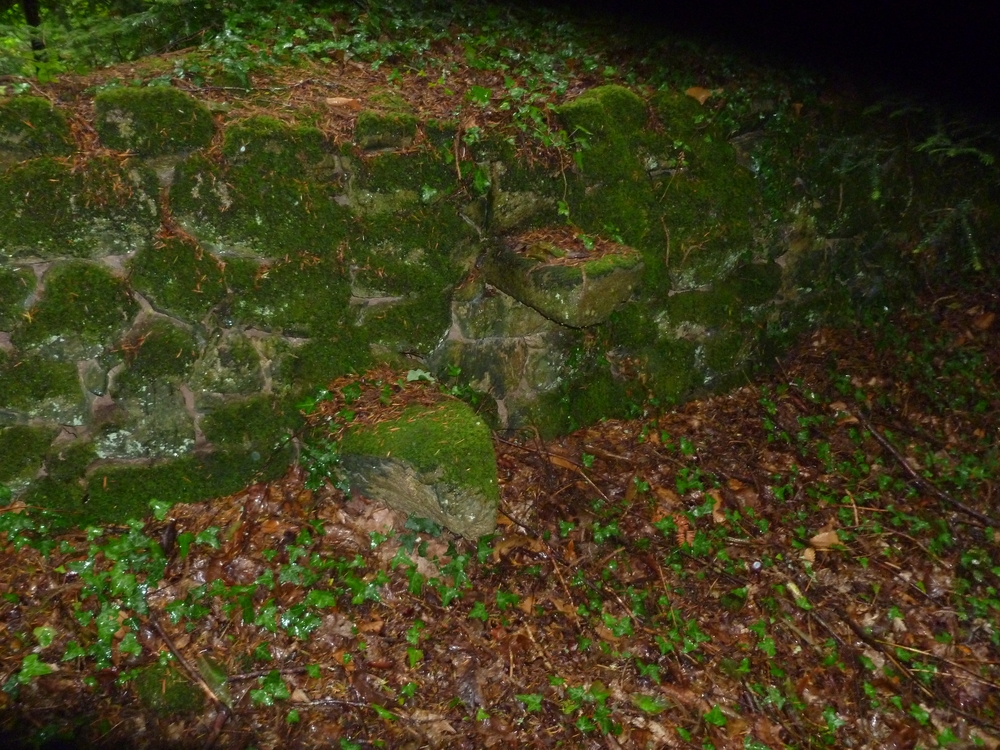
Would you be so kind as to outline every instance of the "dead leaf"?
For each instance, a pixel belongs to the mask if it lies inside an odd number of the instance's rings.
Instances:
[[[550,454],[548,457],[550,462],[557,467],[575,471],[580,471],[579,466],[573,462],[560,456]]]
[[[384,625],[384,620],[377,618],[366,622],[359,623],[355,626],[359,633],[380,633]]]
[[[685,92],[685,94],[695,99],[702,106],[711,97],[719,92],[719,89],[711,90],[698,86],[689,88]]]
[[[801,559],[805,561],[810,563],[815,562],[816,553],[815,549],[810,547],[803,550],[801,557]]]
[[[291,702],[300,703],[308,703],[309,699],[306,693],[300,688],[296,688],[291,694],[290,699]]]
[[[345,97],[328,97],[325,101],[327,105],[333,108],[352,111],[359,111],[362,107],[361,99]]]
[[[658,485],[654,487],[654,492],[665,507],[673,509],[681,507],[681,500],[675,491]],[[631,486],[635,482],[629,482]]]
[[[513,549],[524,548],[532,552],[539,553],[544,551],[545,545],[541,540],[520,534],[512,534],[507,536],[495,543],[492,552],[492,558],[494,563],[499,562],[502,556],[509,554]]]
[[[725,514],[722,512],[723,500],[721,492],[717,489],[710,489],[705,493],[714,500],[712,513],[713,521],[718,524],[724,523],[726,520]]]
[[[821,550],[826,550],[841,543],[838,535],[835,530],[823,531],[813,536],[810,540],[810,545],[815,548]]]
[[[984,331],[990,328],[994,322],[996,316],[992,311],[981,315],[975,318],[972,323],[973,327],[980,331]]]

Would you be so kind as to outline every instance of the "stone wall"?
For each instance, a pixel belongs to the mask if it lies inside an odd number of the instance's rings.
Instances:
[[[605,417],[635,414],[646,402],[671,403],[702,389],[738,383],[782,333],[816,323],[843,295],[884,285],[893,273],[888,265],[871,272],[863,234],[836,241],[823,234],[864,219],[864,212],[842,215],[844,185],[867,181],[871,171],[840,170],[841,207],[824,220],[832,200],[795,188],[799,165],[772,142],[728,141],[692,97],[662,91],[645,100],[626,88],[605,85],[558,107],[559,123],[579,147],[573,162],[518,158],[513,138],[502,132],[464,132],[456,122],[425,122],[406,114],[366,111],[357,116],[353,143],[332,143],[319,130],[262,116],[226,122],[193,98],[171,87],[113,88],[97,95],[94,126],[103,149],[81,153],[63,113],[42,99],[22,95],[0,105],[0,427],[0,481],[30,504],[74,510],[96,519],[145,510],[148,499],[186,501],[232,492],[253,478],[280,474],[292,456],[301,399],[341,375],[383,363],[432,371],[443,383],[467,385],[491,396],[500,427],[536,426],[547,436]],[[773,172],[761,174],[760,154],[768,155]],[[791,127],[791,144],[804,136]]]

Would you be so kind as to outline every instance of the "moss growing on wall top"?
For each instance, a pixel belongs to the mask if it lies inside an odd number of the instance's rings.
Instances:
[[[0,152],[7,151],[22,158],[29,156],[64,156],[72,153],[74,146],[66,119],[62,112],[55,108],[45,99],[33,96],[17,96],[0,105]]]
[[[123,87],[102,91],[95,98],[97,114],[96,128],[102,143],[110,148],[121,151],[131,151],[143,156],[154,156],[180,153],[204,147],[210,143],[214,133],[214,125],[211,114],[204,105],[180,91],[168,86],[142,88]]]
[[[249,174],[255,175],[258,180],[279,178],[294,179],[317,178],[316,170],[329,165],[333,158],[332,152],[321,132],[316,128],[305,126],[289,126],[276,119],[266,116],[256,116],[228,126],[224,132],[223,154],[231,166]]]
[[[125,281],[113,275],[106,267],[86,261],[68,261],[53,265],[43,278],[44,289],[39,300],[12,335],[17,346],[31,346],[42,342],[51,337],[63,335],[79,336],[84,342],[100,344],[110,343],[129,322],[139,308],[132,298]]]
[[[354,141],[364,149],[370,150],[384,148],[402,148],[408,146],[412,143],[417,131],[417,119],[412,115],[403,113],[383,114],[363,110],[358,116],[355,127]]]

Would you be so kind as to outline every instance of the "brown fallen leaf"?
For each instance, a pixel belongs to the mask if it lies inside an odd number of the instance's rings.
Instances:
[[[702,105],[711,97],[721,91],[717,89],[713,90],[698,86],[697,86],[686,89],[685,94],[695,99],[698,103]]]
[[[580,467],[572,461],[557,455],[550,454],[548,457],[550,462],[557,467],[575,471],[579,471]]]
[[[507,536],[495,543],[492,552],[492,558],[494,563],[499,562],[502,556],[509,554],[513,549],[524,548],[532,552],[539,553],[545,550],[544,542],[538,539],[519,534],[512,534]]]
[[[995,313],[989,312],[981,315],[975,318],[972,323],[973,327],[981,331],[985,331],[991,327],[995,320]]]
[[[718,524],[724,523],[726,520],[725,514],[722,512],[723,500],[721,492],[717,489],[711,489],[706,492],[713,500],[713,508],[712,513],[713,521]]]
[[[820,550],[825,550],[841,543],[838,535],[835,530],[827,530],[814,535],[809,541],[811,546]]]
[[[362,108],[361,99],[345,97],[329,97],[325,99],[327,105],[333,108],[352,111],[358,111]]]

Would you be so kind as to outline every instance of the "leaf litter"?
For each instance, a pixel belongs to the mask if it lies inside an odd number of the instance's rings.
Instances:
[[[0,610],[0,724],[12,743],[40,737],[64,738],[85,746],[343,747],[749,747],[997,747],[1000,736],[1000,647],[996,511],[999,341],[984,304],[939,304],[858,330],[820,329],[801,341],[774,373],[727,394],[704,398],[642,420],[604,422],[547,443],[527,432],[496,436],[502,503],[497,534],[472,544],[323,481],[315,491],[298,465],[279,481],[254,485],[230,497],[160,510],[157,521],[51,536],[29,522],[17,503],[5,510]],[[140,676],[155,666],[164,669],[159,703],[139,695]],[[196,696],[185,705],[162,706],[178,681]],[[426,398],[399,379],[397,399]]]

